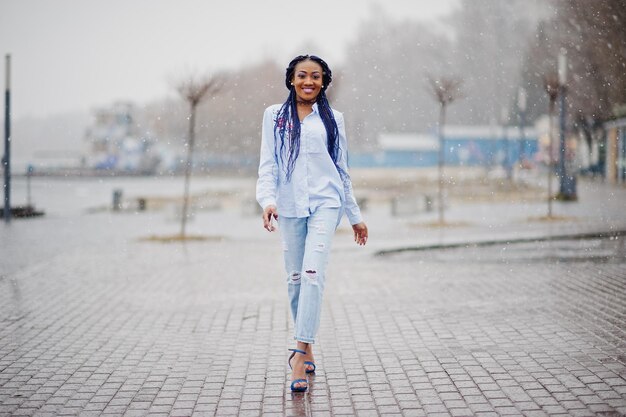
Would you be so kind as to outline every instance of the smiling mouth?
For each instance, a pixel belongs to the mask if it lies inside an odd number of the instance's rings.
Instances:
[[[304,88],[301,90],[305,93],[310,94],[314,92],[314,88]]]

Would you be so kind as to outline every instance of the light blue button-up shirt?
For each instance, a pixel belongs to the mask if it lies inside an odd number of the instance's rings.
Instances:
[[[300,149],[289,183],[287,182],[285,168],[286,158],[276,157],[280,148],[280,138],[274,136],[274,127],[281,104],[269,106],[265,111],[262,129],[262,138],[256,195],[258,203],[264,208],[270,205],[275,205],[280,216],[301,218],[307,217],[319,207],[334,207],[343,209],[352,225],[362,222],[360,210],[353,195],[353,191],[347,165],[347,142],[343,114],[333,109],[334,117],[338,126],[339,156],[338,165],[346,174],[340,174],[327,150],[327,134],[316,103],[313,107],[313,111],[301,122]]]

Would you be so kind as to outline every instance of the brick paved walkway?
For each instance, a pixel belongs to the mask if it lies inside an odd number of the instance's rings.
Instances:
[[[405,233],[403,242],[436,241],[438,232],[418,228],[398,230],[413,220],[377,218],[375,208],[368,214],[373,244],[361,249],[350,243],[350,236],[340,229],[331,260],[319,341],[315,348],[318,370],[306,395],[289,393],[288,348],[293,346],[278,237],[260,231],[258,219],[227,211],[199,214],[191,228],[226,238],[182,245],[141,242],[136,238],[176,228],[159,213],[104,213],[68,218],[57,215],[0,228],[0,416],[38,415],[217,416],[379,416],[613,416],[626,415],[626,254],[624,238],[542,242],[373,256],[376,251],[392,243],[395,232]],[[482,232],[478,227],[445,231],[452,238],[457,233]],[[624,215],[609,217],[618,224],[624,223]]]
[[[501,247],[375,257],[359,248],[339,247],[333,254],[316,359],[320,368],[306,395],[288,393],[287,347],[292,343],[278,246],[226,239],[220,242],[195,243],[185,247],[132,241],[106,248],[85,246],[54,256],[2,277],[0,284],[0,415],[164,415],[178,416],[197,415],[287,416],[296,415],[421,416],[572,415],[626,415],[626,259],[622,241],[548,242],[543,247],[511,246],[504,256]],[[589,256],[569,259],[562,254],[590,252]]]

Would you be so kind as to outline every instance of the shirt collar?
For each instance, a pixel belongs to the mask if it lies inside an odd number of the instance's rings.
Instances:
[[[318,108],[318,103],[316,103],[318,102],[314,103],[312,107],[312,111],[315,113],[319,113]]]

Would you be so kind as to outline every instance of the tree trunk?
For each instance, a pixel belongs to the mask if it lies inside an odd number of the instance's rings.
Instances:
[[[443,129],[445,121],[445,103],[442,103],[440,107],[440,113],[438,130],[439,142],[438,165],[438,201],[439,223],[444,225],[444,211],[443,190],[444,182],[443,177],[444,155],[444,140]]]
[[[193,157],[193,153],[195,130],[195,121],[196,105],[192,104],[189,121],[187,159],[185,167],[185,173],[184,190],[182,214],[181,221],[181,237],[185,237],[189,206],[189,187],[191,172]]]

